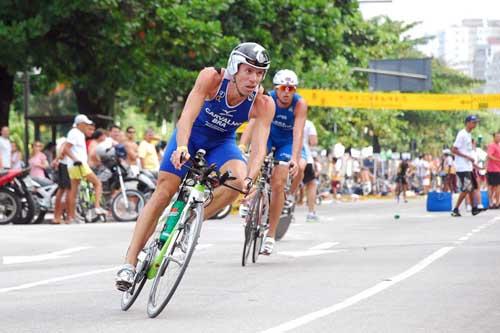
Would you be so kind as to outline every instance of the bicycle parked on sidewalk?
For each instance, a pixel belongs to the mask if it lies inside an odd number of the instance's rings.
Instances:
[[[121,307],[124,311],[128,310],[136,300],[147,280],[153,280],[148,299],[147,310],[149,317],[153,318],[159,315],[166,306],[174,294],[187,268],[196,247],[204,218],[204,207],[206,203],[211,201],[215,187],[222,185],[244,194],[244,192],[225,183],[227,181],[236,179],[228,172],[221,174],[216,169],[216,165],[212,164],[208,166],[204,157],[206,152],[200,148],[191,160],[191,166],[182,165],[190,170],[182,181],[178,192],[160,218],[158,225],[161,226],[153,240],[140,252],[134,282],[130,288],[122,294]]]

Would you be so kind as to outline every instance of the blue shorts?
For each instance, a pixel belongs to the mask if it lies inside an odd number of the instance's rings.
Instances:
[[[208,164],[215,163],[218,169],[231,160],[238,160],[245,161],[240,150],[236,144],[236,140],[232,137],[227,138],[217,138],[209,137],[195,133],[191,133],[188,145],[189,154],[193,157],[198,149],[204,149],[206,152],[205,158]],[[181,167],[180,171],[174,167],[170,160],[172,153],[176,150],[177,146],[176,138],[177,130],[175,130],[170,139],[164,152],[163,159],[159,170],[167,172],[177,175],[182,179],[188,171],[187,168]]]
[[[275,149],[274,158],[279,161],[283,161],[286,162],[290,161],[292,152],[293,143],[278,144],[274,143],[272,139],[268,140],[267,148],[268,154],[274,146]],[[303,159],[307,160],[306,153],[304,148],[302,148],[301,155]]]

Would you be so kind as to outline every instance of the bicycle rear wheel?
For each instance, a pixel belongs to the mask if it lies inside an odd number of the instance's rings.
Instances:
[[[246,266],[249,257],[252,249],[252,245],[254,245],[255,233],[257,226],[259,215],[259,208],[262,194],[259,192],[255,194],[255,195],[251,202],[250,209],[245,219],[245,235],[244,244],[242,256],[242,266]]]
[[[177,288],[187,268],[198,241],[203,221],[203,206],[200,204],[189,213],[192,214],[183,221],[178,221],[184,223],[184,227],[176,229],[169,249],[166,255],[163,259],[153,283],[149,296],[147,308],[147,312],[149,317],[153,318],[159,315],[171,299]]]
[[[121,308],[123,311],[127,311],[134,303],[144,286],[147,280],[147,272],[156,252],[157,247],[154,241],[145,250],[145,257],[143,257],[143,260],[139,260],[137,267],[137,272],[135,276],[134,283],[130,289],[122,293]]]
[[[286,214],[282,214],[280,217],[278,227],[277,225],[276,235],[275,239],[278,241],[282,239],[288,230],[290,225],[293,221],[294,219],[294,215],[295,203],[287,212]]]

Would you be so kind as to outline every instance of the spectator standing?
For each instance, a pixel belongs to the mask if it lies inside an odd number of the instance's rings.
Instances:
[[[307,119],[305,122],[303,134],[303,147],[305,151],[307,159],[307,163],[305,168],[303,180],[302,181],[305,187],[307,205],[308,207],[308,214],[305,221],[313,222],[319,220],[315,210],[317,187],[318,186],[317,182],[318,176],[311,148],[316,146],[318,142],[317,133],[314,123]]]
[[[154,133],[153,129],[148,128],[144,135],[144,140],[142,140],[138,148],[138,154],[142,168],[150,171],[157,172],[160,166],[155,146],[153,143]]]
[[[124,144],[127,155],[126,159],[127,163],[130,167],[133,170],[134,174],[138,174],[140,167],[140,163],[138,155],[139,147],[136,141],[136,131],[133,126],[129,126],[126,130],[126,140]]]
[[[444,157],[442,167],[445,174],[444,191],[448,192],[449,191],[453,193],[457,193],[457,183],[456,170],[454,158],[452,154],[450,149],[444,149],[443,151]]]
[[[488,159],[487,164],[487,177],[489,188],[489,204],[491,209],[496,209],[500,208],[500,132],[497,132],[493,135],[494,141],[489,144],[487,150]]]
[[[122,133],[121,128],[115,124],[114,124],[109,127],[109,137],[111,138],[112,146],[114,146],[120,143],[120,137]]]
[[[90,139],[90,141],[88,145],[88,163],[91,168],[95,171],[96,170],[101,166],[101,162],[98,153],[97,154],[98,150],[97,147],[106,140],[107,136],[106,135],[102,129],[98,129],[96,130],[95,130]]]
[[[12,144],[9,138],[10,132],[9,133],[9,129],[6,125],[1,128],[0,137],[0,169],[10,169],[11,167],[11,162]]]
[[[331,191],[333,198],[333,200],[335,200],[339,203],[338,198],[339,200],[340,196],[339,192],[341,188],[341,174],[340,169],[338,166],[338,160],[336,157],[332,157],[331,161],[329,164],[329,169],[328,171],[329,177],[331,184]]]
[[[68,172],[71,182],[71,186],[68,198],[68,218],[70,223],[75,222],[75,211],[77,191],[82,178],[86,178],[93,185],[95,192],[95,213],[98,215],[105,215],[106,211],[100,207],[100,201],[102,193],[102,185],[100,181],[93,172],[88,165],[88,156],[86,146],[85,133],[88,133],[88,125],[93,124],[87,116],[80,114],[75,117],[73,128],[68,132],[67,139],[63,147],[63,153],[65,156],[64,164],[68,165]]]
[[[21,151],[19,149],[16,143],[17,142],[12,141],[11,144],[12,151],[11,152],[11,168],[14,169],[22,169],[24,164],[23,161],[23,155]]]
[[[471,214],[476,215],[483,211],[477,207],[477,203],[474,199],[474,192],[478,187],[477,181],[473,175],[474,160],[473,156],[473,149],[471,133],[476,126],[479,120],[477,116],[471,115],[466,117],[465,122],[465,128],[458,132],[456,139],[453,145],[452,151],[456,158],[455,161],[456,168],[459,185],[460,194],[456,203],[455,207],[452,212],[452,216],[457,217],[461,216],[459,208],[466,196],[468,196],[472,204]]]
[[[45,174],[45,170],[48,168],[49,164],[46,155],[42,152],[43,146],[40,141],[35,141],[32,145],[32,154],[28,162],[30,167],[31,167],[30,174],[31,177],[46,178]]]
[[[56,176],[58,187],[55,198],[54,213],[53,224],[61,224],[63,213],[65,211],[67,212],[68,195],[71,186],[71,182],[69,177],[67,165],[64,162],[64,150],[66,138],[62,138],[57,140],[56,146],[56,156],[51,163],[53,169],[57,170]]]

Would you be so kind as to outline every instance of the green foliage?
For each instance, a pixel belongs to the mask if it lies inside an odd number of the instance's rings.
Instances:
[[[281,68],[291,68],[299,74],[301,87],[355,91],[366,91],[368,82],[366,74],[351,72],[352,66],[366,67],[370,59],[421,57],[414,47],[425,40],[415,40],[404,36],[416,23],[408,24],[381,17],[364,22],[356,1],[352,0],[205,0],[82,0],[28,1],[2,2],[0,13],[0,66],[7,66],[11,73],[36,66],[42,67],[44,74],[31,81],[34,95],[45,95],[59,82],[68,82],[74,90],[80,113],[109,113],[126,124],[135,112],[158,124],[164,119],[170,120],[171,111],[179,111],[200,69],[207,65],[225,67],[230,50],[241,41],[254,41],[263,44],[271,53],[272,66],[264,84],[270,89],[272,76]],[[410,140],[416,139],[420,150],[438,151],[442,145],[449,145],[465,113],[435,112],[401,112],[365,110],[310,108],[310,117],[318,127],[321,145],[328,147],[339,140],[347,146],[363,146],[371,144],[370,132],[376,135],[384,148],[407,150]],[[479,83],[433,61],[433,93],[447,93],[468,91]],[[36,104],[38,112],[74,112],[71,99],[49,101],[41,99]],[[22,109],[19,81],[16,86],[15,110]],[[485,116],[490,124],[497,124],[496,117]]]

